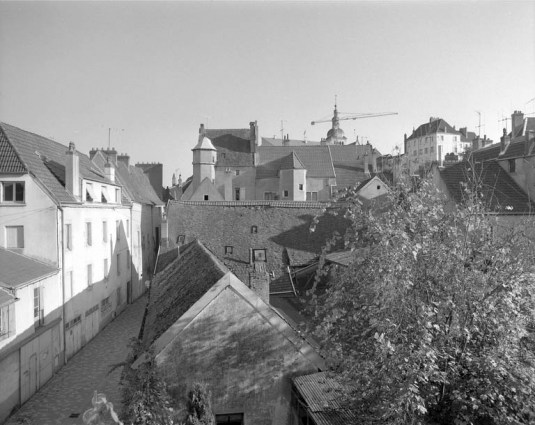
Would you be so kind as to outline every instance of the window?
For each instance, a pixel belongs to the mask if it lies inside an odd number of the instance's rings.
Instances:
[[[430,153],[433,153],[434,151],[434,146],[431,146],[430,149]]]
[[[209,195],[204,195],[204,199],[205,201],[209,200]]]
[[[277,194],[273,192],[264,192],[264,200],[273,200],[277,199]]]
[[[24,248],[24,226],[6,226],[6,247],[9,249],[19,249]]]
[[[93,275],[92,264],[88,264],[90,265],[87,265],[87,282],[88,286],[91,286],[93,282]]]
[[[120,203],[120,191],[117,187],[115,190],[115,201],[116,203]]]
[[[14,305],[13,303],[9,305],[0,308],[0,339],[9,335],[10,331],[13,332],[14,323],[10,323],[10,319],[13,320],[14,318]]]
[[[457,141],[457,136],[453,136],[453,141]]]
[[[233,253],[233,246],[225,246],[225,255],[232,255]]]
[[[379,185],[377,185],[377,190],[380,190],[381,188],[381,186]]]
[[[65,274],[65,282],[66,298],[68,299],[72,298],[73,295],[74,297],[73,278],[73,271],[67,271]]]
[[[3,203],[24,203],[24,182],[2,182],[0,185],[0,196],[1,194],[0,201]]]
[[[266,256],[266,249],[253,249],[252,252],[252,258],[253,262],[265,262],[267,261]]]
[[[216,421],[216,425],[243,425],[244,423],[244,414],[242,413],[234,413],[232,414],[219,414],[215,415]]]
[[[116,220],[116,238],[118,242],[120,239],[120,220]]]
[[[443,141],[444,140],[444,136],[441,135],[440,137],[440,141]]]
[[[289,198],[289,192],[288,190],[284,190],[283,193],[283,197],[287,198],[288,196]]]
[[[185,235],[179,235],[177,239],[177,244],[183,244],[185,241]]]
[[[109,297],[105,297],[101,302],[101,312],[103,313],[107,311],[111,308],[111,305]]]
[[[117,254],[117,275],[120,275],[121,273],[120,261],[121,257],[120,259],[120,254]]]
[[[109,271],[109,261],[107,258],[103,260],[103,275],[105,280],[108,279]]]
[[[317,201],[318,199],[318,193],[316,192],[306,192],[306,200],[309,201]]]
[[[299,190],[303,190],[304,186],[303,184],[299,184]]]
[[[108,201],[107,202],[108,197],[107,192],[107,187],[105,186],[101,186],[101,202],[103,203],[107,203]]]
[[[235,174],[236,176],[240,175],[240,170],[235,170]]]
[[[256,225],[252,225],[254,226],[251,226],[251,233],[254,234],[258,233],[258,227]]]
[[[95,196],[93,190],[92,184],[90,183],[86,183],[86,200],[87,202],[91,202],[93,201]]]
[[[235,188],[235,200],[240,200],[240,188]]]
[[[86,225],[86,242],[87,246],[91,246],[92,244],[92,224],[91,222],[87,222]]]
[[[44,312],[42,308],[41,309],[42,303],[42,299],[43,291],[41,287],[36,287],[38,288],[34,288],[34,325],[37,326],[41,326],[44,322]]]
[[[126,234],[129,239],[130,236],[130,222],[127,218],[126,223]]]
[[[72,225],[70,224],[66,224],[65,227],[65,239],[66,243],[65,244],[68,251],[72,250]]]
[[[515,159],[511,159],[508,161],[509,167],[509,172],[511,172],[511,173],[516,171],[516,161]]]
[[[107,242],[108,240],[108,230],[107,221],[103,221],[102,225],[103,233],[103,242]]]

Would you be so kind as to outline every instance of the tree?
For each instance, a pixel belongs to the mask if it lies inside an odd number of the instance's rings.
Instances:
[[[136,358],[144,353],[144,348],[141,343],[137,338],[133,338],[129,346],[131,350],[125,363],[120,365],[124,366],[120,381],[123,409],[122,407],[121,418],[125,423],[135,425],[171,425],[173,422],[173,412],[170,407],[170,399],[167,392],[165,384],[159,373],[154,356],[149,352],[149,358],[135,370],[130,367]]]
[[[211,425],[215,424],[215,418],[211,406],[211,393],[206,383],[194,383],[192,388],[189,392],[187,406],[188,416],[186,421],[186,425]]]
[[[345,269],[331,270],[331,279],[326,290],[313,296],[317,323],[317,332],[324,342],[325,353],[332,366],[349,385],[345,397],[347,404],[364,423],[435,424],[519,424],[535,422],[535,359],[530,331],[533,325],[533,269],[534,249],[529,233],[530,223],[506,225],[487,210],[483,193],[476,188],[465,187],[465,201],[451,209],[425,180],[417,191],[395,190],[380,210],[363,210],[355,201],[346,211],[353,224],[345,237],[345,244],[355,252],[352,264]]]

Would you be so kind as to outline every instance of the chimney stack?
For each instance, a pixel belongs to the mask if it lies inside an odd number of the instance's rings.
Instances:
[[[514,138],[522,135],[521,133],[517,134],[515,132],[516,128],[522,125],[523,123],[524,115],[521,111],[517,111],[515,110],[513,114],[511,116],[511,122],[512,132],[511,137]]]
[[[122,154],[117,156],[117,160],[118,162],[122,162],[126,167],[127,168],[129,167],[129,163],[130,159],[129,155],[128,155],[124,153]]]
[[[113,183],[115,183],[115,169],[113,165],[108,162],[106,162],[105,166],[104,164],[105,177],[110,181]]]
[[[285,136],[283,136],[283,146],[288,146],[290,145],[289,140],[289,135]]]
[[[265,303],[269,304],[269,295],[270,277],[268,273],[265,268],[265,263],[253,263],[254,267],[249,273],[249,288],[257,294]]]
[[[200,124],[199,133],[200,135],[204,135],[205,133],[204,123],[202,123]]]
[[[510,141],[510,137],[508,136],[505,127],[503,130],[503,135],[500,139],[501,148],[500,149],[500,155],[504,153],[507,149],[509,145]]]
[[[74,142],[70,142],[68,150],[65,155],[67,155],[65,169],[65,186],[68,191],[78,200],[80,200],[80,194],[81,190],[80,185],[79,161],[79,157],[76,151]]]

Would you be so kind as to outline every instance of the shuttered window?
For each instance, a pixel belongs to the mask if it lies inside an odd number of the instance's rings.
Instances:
[[[24,226],[6,226],[6,246],[9,250],[9,248],[24,248]]]

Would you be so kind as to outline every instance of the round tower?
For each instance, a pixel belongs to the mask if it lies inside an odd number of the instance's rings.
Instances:
[[[213,183],[215,183],[215,166],[217,159],[217,152],[212,143],[202,132],[199,136],[198,144],[192,149],[193,153],[193,177],[192,181],[193,189],[194,191],[206,177]]]

